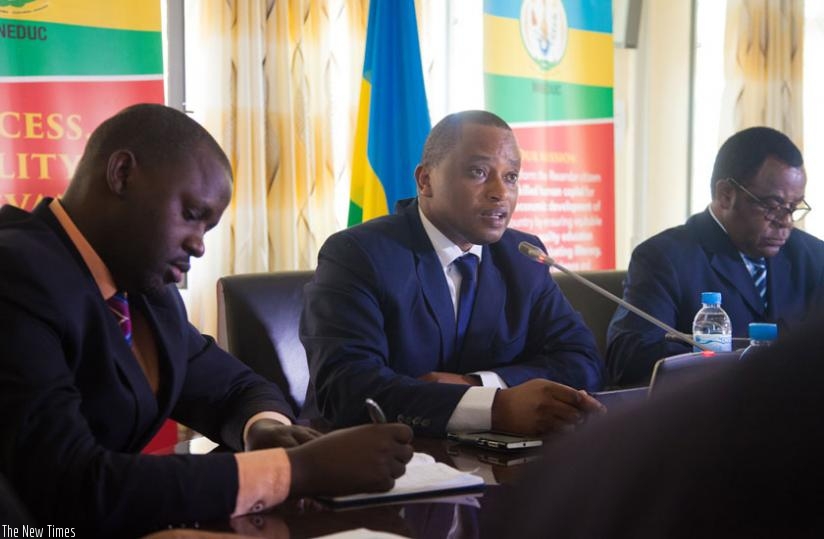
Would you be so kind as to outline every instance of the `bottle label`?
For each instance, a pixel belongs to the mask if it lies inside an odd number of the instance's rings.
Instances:
[[[730,352],[732,349],[732,336],[723,334],[694,334],[694,340],[699,344],[704,345],[711,350],[718,352]],[[699,352],[702,350],[694,347],[694,352]]]

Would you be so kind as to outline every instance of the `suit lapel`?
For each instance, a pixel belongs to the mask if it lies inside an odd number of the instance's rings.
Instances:
[[[412,249],[415,255],[416,271],[425,301],[440,330],[441,355],[438,362],[439,369],[445,368],[447,361],[453,356],[456,325],[455,314],[444,272],[439,259],[423,227],[418,214],[417,203],[412,203],[402,210],[407,218],[410,229],[410,236]]]
[[[139,309],[140,315],[144,317],[152,335],[156,349],[158,366],[159,385],[156,397],[148,390],[156,407],[150,407],[153,415],[148,422],[153,426],[147,432],[152,435],[161,424],[163,419],[171,414],[173,400],[172,395],[177,393],[174,389],[182,385],[180,367],[171,359],[175,357],[183,357],[181,351],[174,347],[162,328],[173,328],[178,326],[177,322],[169,317],[168,310],[163,307],[152,304],[141,294],[134,294],[131,300],[134,304],[134,309]],[[132,360],[138,368],[144,384],[148,387],[148,382],[142,370],[137,363],[137,359]],[[143,442],[148,442],[149,436]]]
[[[767,318],[775,321],[777,313],[783,312],[781,302],[784,297],[792,297],[794,292],[791,289],[792,284],[790,278],[791,263],[785,252],[783,247],[776,256],[767,259]]]
[[[727,235],[717,224],[707,210],[698,216],[699,237],[706,250],[710,253],[710,264],[718,276],[729,284],[730,288],[736,290],[753,313],[764,316],[764,307],[750,274],[741,258],[740,254]]]
[[[755,287],[751,276],[739,255],[736,253],[737,261],[730,256],[718,255],[712,256],[711,265],[718,275],[724,280],[728,282],[733,289],[737,291],[751,310],[755,313],[762,315],[764,314],[764,307],[760,297]]]
[[[420,282],[425,300],[440,329],[441,349],[442,353],[439,359],[439,368],[444,368],[447,360],[453,355],[456,324],[453,306],[443,270],[439,260],[433,251],[428,255],[422,256],[418,259],[417,266],[418,277]]]

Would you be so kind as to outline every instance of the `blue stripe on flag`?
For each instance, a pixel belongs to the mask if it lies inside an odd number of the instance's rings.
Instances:
[[[424,142],[430,129],[430,121],[424,86],[414,4],[413,0],[371,0],[370,5],[363,75],[371,84],[371,94],[367,154],[370,163],[385,190],[388,211],[393,213],[395,204],[399,199],[416,196],[414,170],[420,158]]]

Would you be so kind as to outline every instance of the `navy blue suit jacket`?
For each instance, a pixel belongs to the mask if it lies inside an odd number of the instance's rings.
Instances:
[[[276,410],[291,417],[290,408],[276,388],[217,347],[213,340],[198,333],[188,322],[182,301],[174,285],[153,297],[130,293],[130,309],[139,309],[155,333],[162,383],[155,397],[142,370],[127,344],[86,265],[45,202],[31,214],[7,205],[0,210],[0,426],[0,472],[8,478],[39,523],[78,527],[78,534],[116,534],[200,519],[224,517],[233,511],[237,492],[237,467],[231,453],[161,458],[137,454],[170,416],[219,442],[240,450],[243,425],[248,418],[261,410]]]
[[[540,244],[537,238],[508,228],[499,242],[483,247],[477,295],[462,351],[454,351],[455,315],[443,269],[419,218],[417,202],[410,202],[396,215],[382,217],[332,235],[322,247],[314,279],[305,287],[305,306],[301,323],[301,338],[306,348],[312,382],[321,414],[340,427],[369,421],[363,402],[369,396],[381,404],[389,419],[407,422],[419,433],[443,436],[447,422],[468,386],[422,382],[415,378],[432,371],[463,373],[484,370],[496,372],[510,387],[534,378],[545,378],[591,391],[600,388],[601,363],[592,334],[543,267],[518,253],[518,244],[524,240]]]
[[[767,297],[769,307],[765,310],[750,275],[737,249],[723,230],[706,210],[689,218],[686,224],[666,230],[639,245],[632,254],[625,286],[624,299],[680,331],[691,335],[693,318],[701,307],[700,294],[704,291],[717,291],[722,293],[722,307],[731,318],[734,338],[746,338],[750,322],[775,322],[779,324],[779,333],[800,322],[820,298],[824,281],[824,242],[800,230],[793,230],[788,240],[776,256],[767,259],[768,276]],[[648,382],[655,361],[664,357],[690,351],[689,345],[664,339],[664,331],[619,306],[612,320],[608,332],[607,365],[613,384],[630,385]]]

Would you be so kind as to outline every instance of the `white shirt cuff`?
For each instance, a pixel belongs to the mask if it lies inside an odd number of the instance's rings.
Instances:
[[[245,448],[249,428],[254,422],[260,419],[267,418],[275,420],[287,425],[291,425],[292,423],[290,419],[286,416],[277,412],[271,411],[263,411],[257,413],[248,419],[244,427],[242,436],[244,447]]]
[[[481,387],[475,386],[469,388],[459,402],[448,422],[446,428],[447,432],[485,431],[491,429],[491,409],[497,390],[493,387]]]
[[[481,379],[481,385],[484,387],[491,387],[499,389],[505,389],[509,387],[498,374],[494,372],[490,371],[478,371],[476,372],[468,373],[477,376]]]

